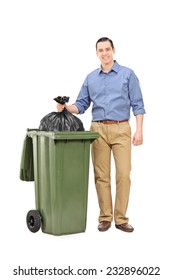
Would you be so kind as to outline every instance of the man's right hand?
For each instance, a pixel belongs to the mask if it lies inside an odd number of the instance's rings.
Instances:
[[[77,114],[79,113],[77,106],[76,108],[76,105],[72,104],[73,105],[67,105],[67,103],[63,104],[60,104],[58,102],[56,107],[58,112],[62,112],[65,108],[71,113],[74,114],[72,113]]]
[[[62,112],[66,106],[66,103],[64,104],[57,103],[57,106],[56,107],[58,112]]]

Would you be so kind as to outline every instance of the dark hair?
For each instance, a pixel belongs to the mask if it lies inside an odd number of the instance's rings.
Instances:
[[[96,51],[97,49],[97,45],[100,41],[101,42],[109,41],[111,45],[112,49],[114,49],[114,45],[112,40],[107,37],[101,37],[101,38],[97,40],[96,45]]]

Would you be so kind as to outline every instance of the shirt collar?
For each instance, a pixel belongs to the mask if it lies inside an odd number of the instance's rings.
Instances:
[[[119,65],[117,61],[115,60],[114,59],[114,63],[112,67],[109,72],[112,71],[116,72],[117,73],[118,73],[119,67]],[[99,69],[99,74],[104,71],[102,69],[101,67],[101,65]]]

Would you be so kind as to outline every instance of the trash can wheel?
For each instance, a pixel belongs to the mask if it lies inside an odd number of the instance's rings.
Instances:
[[[34,233],[36,233],[38,230],[39,232],[39,230],[41,226],[41,217],[39,211],[35,210],[31,210],[27,213],[26,220],[27,226],[30,231]]]

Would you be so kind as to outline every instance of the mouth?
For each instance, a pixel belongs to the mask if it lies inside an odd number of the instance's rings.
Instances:
[[[109,56],[106,56],[102,57],[102,60],[105,61],[109,60]]]

